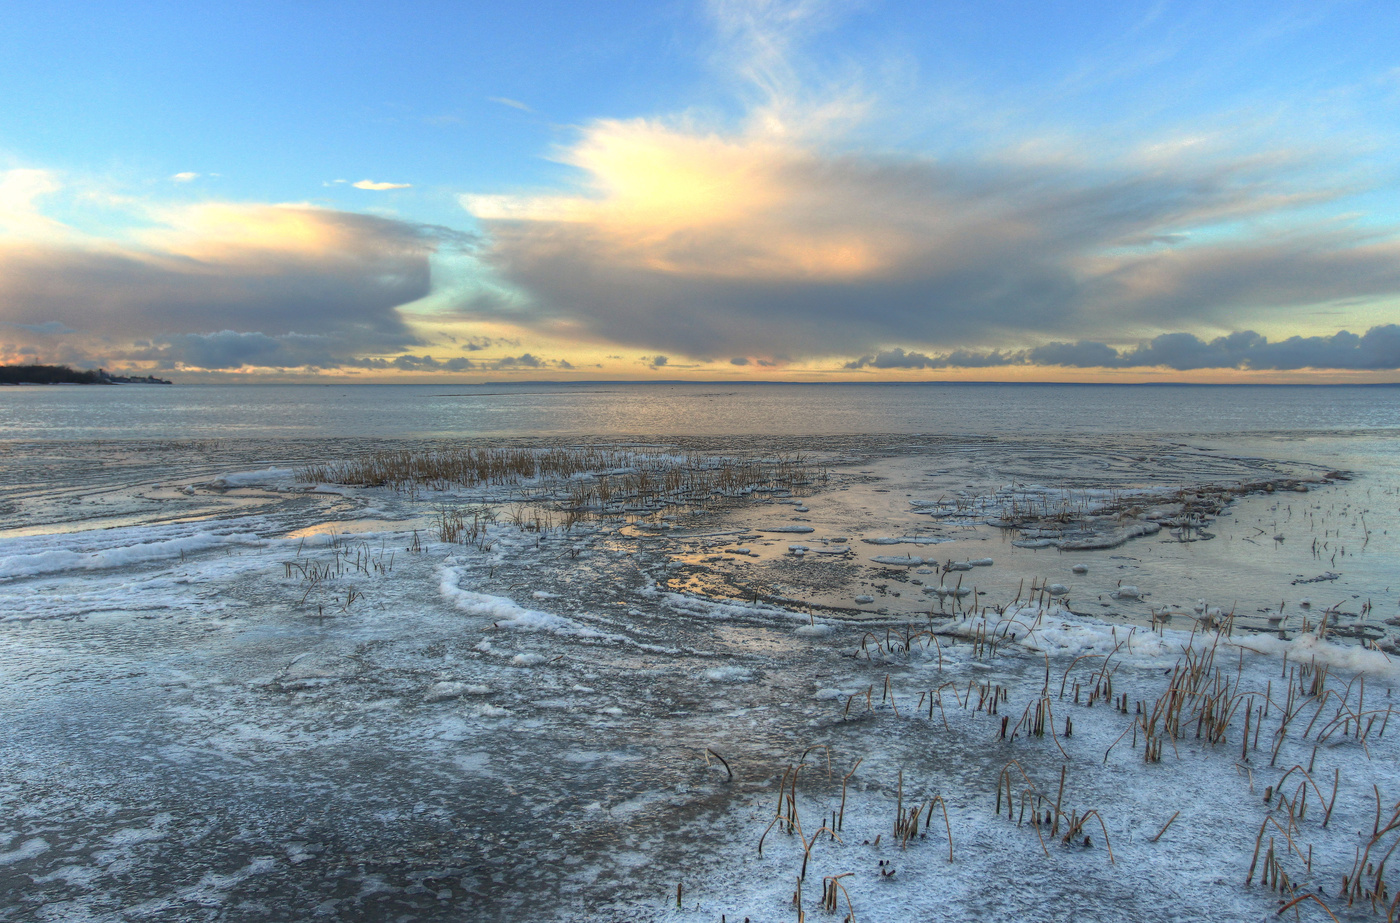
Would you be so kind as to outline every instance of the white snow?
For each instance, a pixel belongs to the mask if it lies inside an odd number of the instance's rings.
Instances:
[[[924,562],[923,558],[915,556],[898,556],[880,555],[871,557],[872,562],[884,565],[912,567],[922,565]]]
[[[225,488],[278,485],[294,482],[296,478],[295,469],[271,466],[265,469],[259,470],[227,473],[216,478],[211,482],[214,486]]]
[[[260,540],[255,533],[221,530],[195,530],[170,538],[138,541],[144,530],[123,529],[111,531],[110,535],[82,533],[77,536],[56,536],[11,543],[19,548],[48,546],[43,549],[0,556],[0,579],[34,576],[72,571],[89,571],[128,567],[174,559],[224,546],[257,544]],[[156,534],[173,530],[148,530]]]

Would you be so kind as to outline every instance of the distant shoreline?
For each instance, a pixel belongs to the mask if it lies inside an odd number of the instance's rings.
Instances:
[[[67,366],[39,365],[23,365],[0,366],[0,385],[60,385],[64,384],[87,385],[148,384],[171,385],[171,381],[149,376],[135,376],[113,375],[102,369],[92,370],[76,370]]]
[[[1144,382],[912,380],[908,381],[847,381],[659,379],[589,379],[569,380],[547,379],[493,380],[480,381],[377,381],[347,380],[195,381],[182,383],[182,387],[207,388],[267,388],[286,387],[326,389],[344,387],[482,388],[493,387],[516,389],[531,387],[572,388],[655,386],[753,387],[766,386],[797,387],[816,386],[820,387],[917,388],[930,386],[968,388],[992,386],[1036,388],[1061,386],[1090,389],[1108,388],[1285,389],[1295,388],[1326,389],[1367,388],[1377,389],[1400,388],[1400,382]]]

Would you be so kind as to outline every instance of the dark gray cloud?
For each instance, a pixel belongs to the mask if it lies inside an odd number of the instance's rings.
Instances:
[[[393,369],[416,372],[457,372],[469,370],[491,370],[536,369],[552,367],[570,371],[574,366],[566,360],[549,360],[525,353],[519,356],[508,356],[491,359],[473,359],[462,357],[439,359],[427,354],[422,355],[404,354],[392,358],[370,357],[349,358],[341,363],[344,367],[376,370],[388,370]]]
[[[236,206],[231,209],[249,232],[229,234],[216,220],[163,232],[140,247],[90,246],[57,242],[0,242],[0,318],[11,325],[41,333],[80,332],[85,352],[104,364],[127,359],[152,359],[167,368],[183,365],[214,369],[242,367],[333,367],[357,354],[395,352],[418,344],[418,339],[395,309],[430,293],[430,255],[441,245],[457,247],[464,243],[452,232],[364,215],[301,207]],[[144,340],[148,345],[131,347],[132,340]]]
[[[49,321],[42,323],[6,323],[6,325],[42,335],[49,336],[70,334],[78,331],[58,321]]]
[[[394,368],[406,371],[460,371],[469,370],[476,367],[476,363],[462,357],[456,357],[446,360],[438,360],[428,355],[416,356],[406,354],[394,358],[390,363]]]
[[[355,357],[344,359],[339,363],[341,367],[375,370],[428,371],[460,371],[481,368],[480,364],[464,357],[457,357],[447,360],[439,360],[427,354],[421,355],[404,354],[393,358],[371,357]]]
[[[1098,341],[1055,342],[1025,351],[977,351],[958,350],[932,355],[895,348],[848,362],[845,368],[910,369],[975,368],[1018,365],[1116,369],[1158,367],[1181,371],[1205,369],[1297,370],[1308,369],[1363,371],[1388,371],[1400,369],[1400,324],[1374,326],[1360,336],[1344,330],[1330,336],[1293,337],[1273,342],[1253,331],[1241,331],[1207,341],[1188,333],[1163,334],[1130,349],[1119,350]]]
[[[146,346],[138,345],[119,356],[124,360],[155,361],[160,368],[171,369],[182,365],[213,370],[230,370],[245,367],[287,368],[305,366],[319,369],[336,363],[336,359],[330,348],[334,341],[322,336],[287,333],[274,336],[257,331],[247,332],[226,330],[207,334],[178,334]]]
[[[1211,368],[1245,368],[1261,370],[1293,370],[1307,368],[1350,370],[1400,370],[1400,326],[1392,324],[1373,327],[1360,336],[1343,330],[1331,336],[1292,337],[1272,343],[1254,331],[1244,331],[1205,341],[1189,334],[1171,334],[1160,336],[1119,357],[1122,366],[1160,366],[1180,370]]]
[[[900,347],[846,363],[844,367],[848,369],[872,368],[887,369],[975,368],[1008,365],[1023,361],[1023,353],[1004,353],[1000,351],[981,352],[958,349],[945,354],[931,356],[918,352],[906,352]]]
[[[464,339],[460,344],[460,348],[465,351],[474,352],[481,351],[503,345],[519,346],[517,341],[481,336],[475,336]]]
[[[1055,342],[1030,350],[1027,357],[1032,364],[1057,366],[1084,367],[1116,367],[1119,363],[1119,352],[1102,342],[1080,341],[1075,343]]]

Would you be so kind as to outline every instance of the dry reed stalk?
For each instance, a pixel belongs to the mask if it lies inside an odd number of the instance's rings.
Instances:
[[[733,778],[733,772],[727,760],[711,748],[706,747],[705,751],[707,767],[709,764],[709,756],[713,756],[722,763],[728,775],[727,781],[732,782]]]
[[[1301,859],[1306,861],[1306,857],[1298,848],[1289,831],[1279,824],[1274,817],[1266,815],[1256,838],[1255,847],[1249,870],[1247,874],[1246,885],[1250,884],[1256,869],[1264,833],[1270,823],[1284,836],[1291,850]]]
[[[844,816],[844,810],[846,802],[847,792],[847,785],[850,779],[854,774],[863,760],[863,758],[859,758],[852,767],[850,771],[843,777],[840,810],[837,825],[838,832],[843,828]]]
[[[802,765],[806,755],[814,750],[822,750],[825,752],[828,772],[828,778],[830,779],[832,770],[831,765],[831,751],[829,745],[812,745],[805,749],[799,758],[798,765]]]
[[[1155,836],[1148,841],[1155,844],[1165,833],[1179,815],[1180,811],[1178,810],[1172,815]]]
[[[1310,784],[1315,792],[1319,801],[1326,803],[1320,788],[1312,777],[1308,770],[1304,769],[1301,764],[1297,764],[1286,772],[1274,787],[1275,792],[1281,792],[1284,781],[1295,771],[1301,772],[1304,777],[1304,781],[1300,783],[1300,787]],[[1332,810],[1328,807],[1322,826],[1326,826]],[[1335,785],[1332,801],[1335,802],[1336,790]],[[1339,783],[1339,769],[1336,776]],[[1303,788],[1304,796],[1307,789]]]
[[[928,804],[929,819],[925,820],[925,828],[927,829],[929,820],[932,814],[932,809],[935,803],[939,805],[942,811],[945,821],[945,828],[948,836],[949,852],[949,863],[954,863],[953,840],[951,832],[951,827],[946,806],[946,802],[941,795],[936,795]]]
[[[1059,698],[1064,699],[1065,687],[1068,676],[1074,667],[1082,660],[1090,658],[1095,658],[1104,656],[1104,655],[1092,653],[1086,653],[1074,658],[1066,668],[1063,675],[1059,693]]]
[[[1061,815],[1061,807],[1067,772],[1067,766],[1062,764],[1060,776],[1057,796],[1054,809],[1055,813],[1055,817],[1051,832],[1052,836],[1057,835],[1058,831],[1059,819]]]
[[[1108,854],[1111,864],[1116,864],[1108,834],[1101,814],[1095,809],[1091,809],[1082,816],[1072,821],[1067,829],[1063,842],[1068,843],[1071,838],[1082,832],[1083,826],[1091,816],[1099,821],[1103,833]]]
[[[790,773],[794,775],[794,785],[795,783],[795,776],[792,765],[785,770],[780,783],[780,789],[778,795],[778,803],[774,817],[761,837],[758,846],[758,855],[762,857],[762,847],[767,835],[778,822],[783,819],[784,797]]]
[[[1315,894],[1308,892],[1297,897],[1280,907],[1276,915],[1281,915],[1288,910],[1293,908],[1303,901],[1310,899],[1317,903],[1328,916],[1336,923],[1341,923],[1333,912]]]
[[[823,832],[829,833],[833,841],[840,841],[835,831],[824,824],[813,833],[810,839],[803,837],[799,826],[798,832],[802,842],[804,851],[799,880],[804,880],[811,851]]]

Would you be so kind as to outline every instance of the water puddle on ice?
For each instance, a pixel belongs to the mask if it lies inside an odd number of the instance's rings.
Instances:
[[[1336,571],[1337,553],[1383,557],[1368,545],[1360,502],[1327,469],[1304,465],[1287,466],[1174,447],[1173,452],[1134,454],[1115,470],[1096,454],[1077,459],[1081,472],[1070,478],[1075,460],[1063,451],[1037,482],[1022,481],[1032,462],[1012,456],[1009,464],[965,456],[963,467],[932,470],[905,456],[862,461],[858,470],[834,469],[830,488],[804,501],[803,513],[778,501],[747,502],[717,520],[728,534],[672,538],[681,563],[667,582],[673,589],[737,599],[759,599],[830,616],[908,620],[947,617],[1043,595],[1077,613],[1147,627],[1161,617],[1183,622],[1233,614],[1237,625],[1257,630],[1317,623],[1326,607],[1339,628],[1376,641],[1385,635],[1382,619],[1395,605],[1388,578],[1366,567],[1352,580]],[[808,530],[794,540],[773,530],[795,526]],[[1036,451],[1034,463],[1044,466],[1048,452]]]

